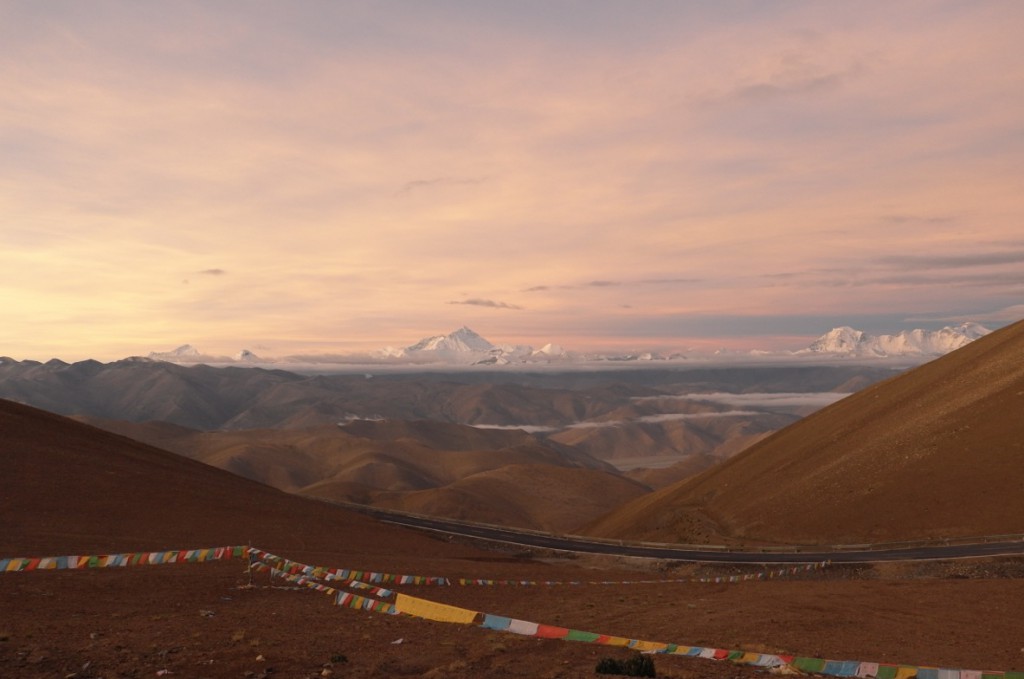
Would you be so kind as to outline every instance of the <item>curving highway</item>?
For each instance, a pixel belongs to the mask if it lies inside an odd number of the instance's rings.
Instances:
[[[768,550],[762,551],[730,551],[724,548],[705,548],[590,540],[586,538],[562,536],[407,514],[354,505],[345,505],[385,522],[447,535],[521,546],[582,553],[716,563],[806,563],[826,561],[837,563],[862,563],[886,561],[932,560],[1015,555],[1024,555],[1024,539],[970,544],[912,546],[895,548],[863,549],[848,548],[830,551],[818,551],[814,548],[789,548],[785,551]]]

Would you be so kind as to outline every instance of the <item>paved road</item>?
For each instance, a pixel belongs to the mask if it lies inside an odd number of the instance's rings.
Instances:
[[[584,553],[655,558],[685,561],[729,563],[802,563],[826,561],[847,563],[939,559],[1024,554],[1024,541],[909,547],[895,549],[781,552],[729,551],[722,549],[706,550],[622,543],[594,542],[579,538],[574,538],[481,525],[449,521],[442,519],[408,515],[376,510],[372,508],[351,506],[352,508],[390,523],[447,534],[523,546]]]

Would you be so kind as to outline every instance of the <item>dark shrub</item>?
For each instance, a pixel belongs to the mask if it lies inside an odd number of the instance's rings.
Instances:
[[[600,659],[594,671],[599,674],[610,674],[637,677],[656,677],[655,667],[651,657],[637,653],[624,661],[607,657]]]

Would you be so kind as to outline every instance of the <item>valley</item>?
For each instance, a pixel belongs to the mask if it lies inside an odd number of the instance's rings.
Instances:
[[[110,363],[0,362],[0,396],[52,410],[289,492],[318,498],[538,530],[575,532],[621,505],[711,467],[813,411],[898,372],[892,368],[866,365],[836,366],[655,367],[563,372],[534,372],[488,370],[368,374],[302,374],[256,368],[188,366],[144,359]]]

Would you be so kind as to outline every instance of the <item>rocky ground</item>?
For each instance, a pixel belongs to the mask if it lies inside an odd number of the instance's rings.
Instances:
[[[629,658],[630,650],[573,642],[530,638],[478,628],[339,608],[323,593],[275,587],[268,575],[256,575],[252,588],[243,561],[0,574],[0,677],[180,677],[592,677],[601,658]],[[830,658],[998,670],[1024,670],[1024,639],[1020,636],[1019,603],[1024,600],[1024,564],[1019,558],[983,561],[835,568],[776,581],[725,584],[685,583],[515,587],[398,587],[411,594],[481,611],[590,631],[658,641]],[[501,578],[604,579],[682,578],[711,572],[694,566],[589,559],[567,562],[497,554],[449,561],[447,575]],[[655,655],[655,666],[660,677],[741,677],[764,672],[711,660]],[[323,552],[287,555],[342,567]]]

